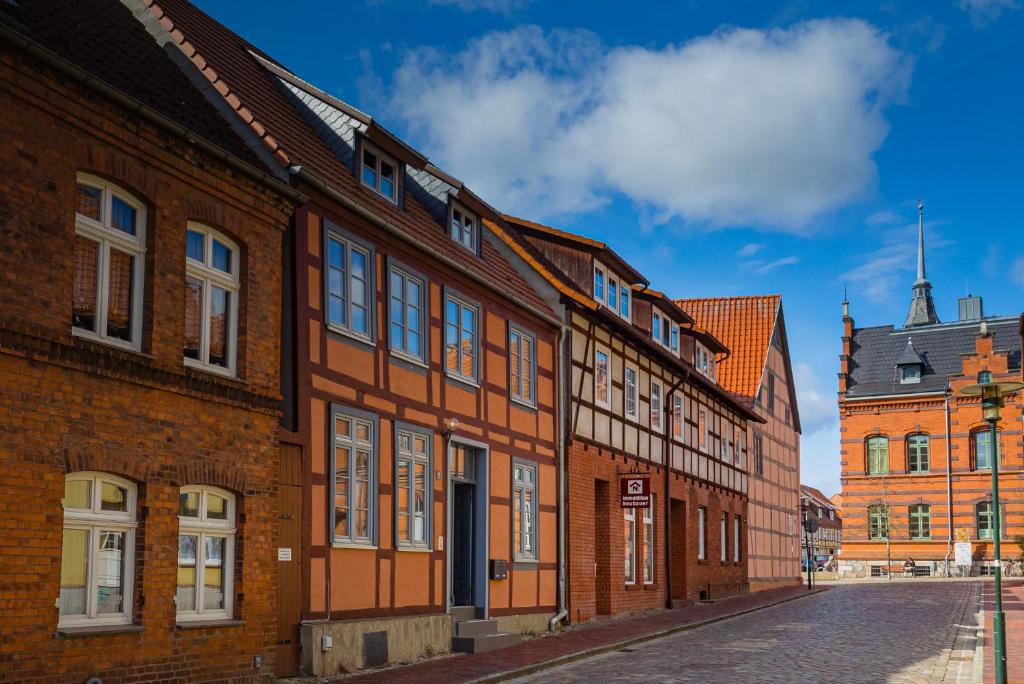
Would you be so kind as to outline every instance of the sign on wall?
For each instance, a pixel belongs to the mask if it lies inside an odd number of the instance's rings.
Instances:
[[[972,546],[971,542],[961,542],[959,541],[954,544],[955,550],[955,564],[958,566],[971,566],[973,562],[972,557]]]
[[[650,508],[650,477],[648,473],[622,473],[620,477],[620,503],[622,508]]]

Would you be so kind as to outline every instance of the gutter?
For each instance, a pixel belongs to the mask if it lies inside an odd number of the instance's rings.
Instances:
[[[0,21],[0,38],[23,50],[78,83],[97,92],[149,122],[179,137],[247,177],[298,203],[306,202],[308,198],[282,180],[255,167],[207,141],[196,133],[184,127],[137,100],[116,89],[65,59],[22,35]]]
[[[947,390],[940,391],[922,392],[901,394],[879,395],[875,395],[856,397],[845,396],[843,401],[847,403],[851,402],[870,401],[889,399],[897,399],[914,398],[932,396],[943,396]]]
[[[499,285],[476,273],[440,251],[416,238],[349,197],[341,193],[312,172],[301,166],[293,166],[288,169],[294,176],[308,183],[362,218],[383,229],[390,234],[426,253],[495,294],[560,329],[564,327],[564,323],[553,315],[520,300]]]

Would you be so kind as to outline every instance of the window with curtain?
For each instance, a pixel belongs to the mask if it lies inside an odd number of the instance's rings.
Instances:
[[[186,270],[184,358],[188,365],[235,374],[240,282],[239,277],[239,249],[233,242],[213,230],[192,222],[186,230]]]
[[[887,437],[881,436],[873,436],[866,440],[868,474],[887,474],[889,471],[889,441]]]
[[[396,432],[397,437],[396,480],[398,545],[422,548],[431,548],[432,499],[431,434],[403,428],[398,428]]]
[[[513,482],[512,487],[513,509],[513,548],[515,561],[537,561],[537,469],[536,465],[516,460],[513,464]]]
[[[510,392],[512,399],[531,405],[536,404],[535,387],[536,369],[535,355],[536,341],[534,336],[516,327],[510,327],[509,336],[510,382]]]
[[[177,582],[175,601],[178,621],[231,618],[232,614],[232,591],[235,532],[235,500],[233,495],[217,488],[200,486],[183,487],[179,496],[179,526]]]
[[[375,421],[360,414],[335,411],[333,417],[333,477],[334,495],[333,518],[333,539],[337,542],[345,542],[369,544],[375,540],[376,502],[376,478],[377,456],[375,438]]]

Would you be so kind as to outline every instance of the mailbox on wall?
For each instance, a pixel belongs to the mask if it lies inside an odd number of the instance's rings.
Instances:
[[[491,559],[490,564],[490,579],[495,580],[506,580],[508,577],[508,561],[504,559]]]

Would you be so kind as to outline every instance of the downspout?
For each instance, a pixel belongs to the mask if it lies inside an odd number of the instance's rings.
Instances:
[[[953,526],[953,512],[951,466],[951,422],[949,401],[950,395],[950,390],[948,386],[944,397],[945,427],[946,437],[946,458],[947,462],[946,475],[947,514],[948,518],[947,549],[944,561],[945,576],[949,577],[949,559],[952,552]]]
[[[558,530],[557,561],[557,613],[549,620],[548,629],[552,632],[556,631],[558,624],[568,616],[566,577],[566,514],[565,506],[566,494],[566,469],[565,446],[566,442],[565,419],[565,406],[569,393],[565,391],[568,386],[567,374],[571,364],[565,362],[568,356],[566,326],[562,325],[558,333],[558,342],[560,363],[559,376],[561,380],[558,384],[556,413],[558,442],[556,455],[557,461],[556,475],[557,479],[557,526]]]
[[[664,478],[665,482],[663,498],[664,502],[664,534],[666,586],[666,608],[670,609],[674,608],[672,595],[671,536],[671,502],[670,489],[671,451],[674,423],[674,395],[686,379],[685,373],[665,395],[665,405],[661,408],[665,417],[663,428],[664,432],[664,445],[663,449],[665,474]]]

